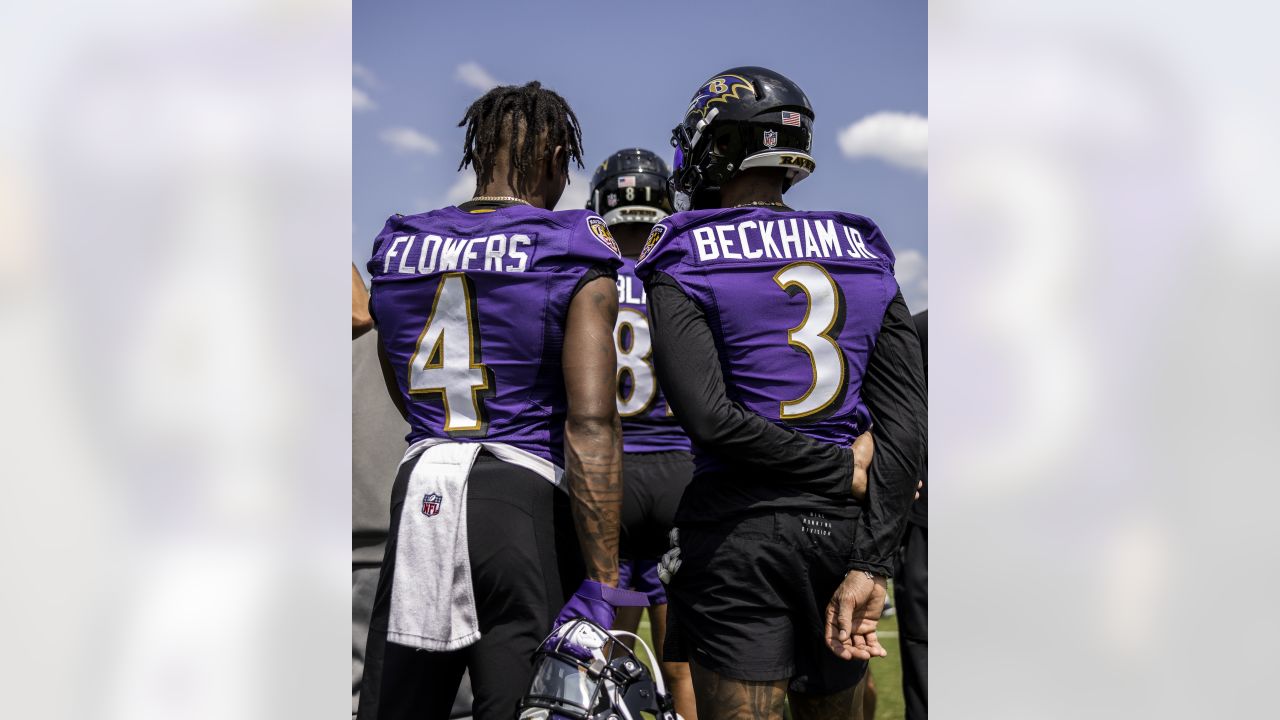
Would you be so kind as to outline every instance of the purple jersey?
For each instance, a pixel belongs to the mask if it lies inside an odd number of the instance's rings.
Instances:
[[[681,212],[656,225],[637,264],[636,273],[647,282],[655,272],[666,273],[704,311],[719,351],[729,398],[760,416],[821,441],[848,445],[871,425],[871,416],[860,395],[861,383],[886,310],[899,288],[893,275],[894,255],[874,222],[848,213],[780,211],[758,207]],[[723,467],[719,459],[696,449],[699,475]]]
[[[618,387],[617,408],[622,421],[624,452],[639,453],[690,450],[690,441],[671,413],[658,385],[652,362],[652,351],[644,287],[634,273],[635,262],[625,257],[618,275],[619,314],[614,334],[618,359]]]
[[[563,467],[563,427],[567,403],[560,360],[570,299],[585,274],[594,266],[613,271],[622,264],[611,236],[601,218],[585,210],[554,212],[521,205],[474,213],[450,207],[423,214],[391,217],[376,240],[368,268],[372,276],[371,308],[410,417],[410,443],[431,437],[504,443]]]

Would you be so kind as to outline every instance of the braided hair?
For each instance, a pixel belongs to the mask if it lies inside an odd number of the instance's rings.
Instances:
[[[463,155],[459,170],[469,165],[474,166],[478,184],[482,187],[492,180],[499,150],[504,143],[509,146],[509,162],[517,192],[525,193],[534,191],[537,178],[534,167],[545,152],[558,145],[566,149],[561,170],[567,172],[569,159],[575,160],[579,168],[583,168],[581,131],[575,114],[561,96],[534,81],[522,86],[500,86],[489,91],[473,103],[457,126],[467,126]]]

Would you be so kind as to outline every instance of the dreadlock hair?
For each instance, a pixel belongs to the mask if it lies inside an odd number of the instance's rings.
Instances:
[[[583,168],[581,132],[576,115],[561,96],[534,81],[522,86],[500,86],[489,91],[473,103],[457,126],[467,128],[462,159],[458,169],[471,165],[476,171],[478,184],[482,187],[492,180],[498,154],[503,144],[508,146],[510,171],[514,176],[512,181],[518,192],[525,193],[532,192],[536,185],[535,165],[547,151],[560,144],[566,151],[561,170],[568,171],[568,160],[574,160],[579,168]]]

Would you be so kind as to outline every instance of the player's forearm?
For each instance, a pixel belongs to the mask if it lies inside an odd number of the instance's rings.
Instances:
[[[374,323],[369,311],[369,296],[362,279],[353,263],[352,268],[352,321],[353,339],[357,338],[373,328]]]
[[[863,396],[875,421],[875,455],[870,467],[868,496],[865,510],[861,515],[850,557],[850,567],[885,575],[892,574],[892,559],[904,529],[927,448],[927,398],[919,343],[908,311],[899,294],[890,305],[864,379]]]
[[[621,458],[622,454],[620,421],[615,413],[612,417],[568,418],[565,431],[566,482],[576,529],[589,579],[611,586],[616,586],[618,579],[617,563],[622,495]]]

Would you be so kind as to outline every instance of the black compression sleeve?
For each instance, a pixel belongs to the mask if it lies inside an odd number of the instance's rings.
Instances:
[[[927,397],[920,346],[911,315],[899,291],[888,307],[863,381],[862,396],[872,414],[875,451],[869,470],[869,485],[866,507],[859,518],[848,567],[887,576],[892,575],[893,557],[899,544],[913,498],[915,486],[927,452]]]
[[[601,277],[608,277],[615,280],[617,279],[617,271],[609,266],[603,265],[594,265],[587,270],[579,280],[571,294],[571,298],[575,296],[584,286],[592,281]]]
[[[817,494],[847,498],[852,491],[852,453],[849,448],[823,443],[772,423],[740,406],[728,397],[714,339],[702,310],[668,277],[659,272],[647,286],[650,329],[659,384],[675,416],[697,446],[738,463],[772,471],[772,478]]]

